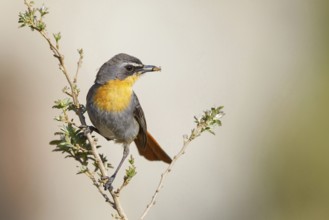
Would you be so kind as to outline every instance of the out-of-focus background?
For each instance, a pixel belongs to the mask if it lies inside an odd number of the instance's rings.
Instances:
[[[162,66],[163,72],[146,75],[136,83],[135,88],[145,112],[149,129],[171,156],[177,153],[182,143],[182,135],[189,132],[193,125],[193,116],[214,105],[224,105],[226,114],[223,120],[223,127],[216,129],[216,136],[205,134],[194,142],[172,172],[147,219],[272,220],[315,220],[329,219],[329,47],[328,38],[329,5],[327,0],[281,0],[227,1],[223,0],[187,1],[152,1],[148,0],[108,1],[50,0],[44,2],[50,10],[46,22],[51,33],[62,32],[61,45],[70,71],[74,72],[78,56],[76,49],[83,48],[86,53],[79,81],[81,92],[80,101],[84,104],[85,96],[100,66],[114,55],[123,52],[139,57],[144,63]],[[54,100],[64,97],[60,89],[67,84],[47,46],[38,34],[27,29],[18,29],[18,12],[25,10],[23,1],[2,0],[0,18],[1,31],[0,54],[0,220],[110,219],[112,211],[85,176],[76,174],[76,162],[63,158],[62,154],[54,153],[48,143],[59,126],[52,118],[59,113],[51,107]],[[138,174],[122,194],[122,203],[130,219],[137,219],[148,203],[166,164],[152,163],[138,156],[135,146],[131,146],[132,152],[136,159]],[[115,166],[120,159],[122,148],[99,137],[103,150]],[[41,6],[43,1],[35,0]]]

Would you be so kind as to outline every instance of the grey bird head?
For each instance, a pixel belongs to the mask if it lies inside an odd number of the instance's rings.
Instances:
[[[116,55],[108,61],[102,65],[96,77],[95,83],[100,84],[104,84],[110,80],[116,79],[123,80],[127,77],[131,76],[135,74],[139,74],[140,75],[146,72],[159,71],[161,70],[161,68],[151,65],[144,65],[138,58],[122,53]]]

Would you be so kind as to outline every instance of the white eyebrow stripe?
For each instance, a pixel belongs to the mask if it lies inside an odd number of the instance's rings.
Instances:
[[[124,65],[131,65],[135,67],[143,67],[144,65],[143,64],[139,64],[130,62],[125,62]]]

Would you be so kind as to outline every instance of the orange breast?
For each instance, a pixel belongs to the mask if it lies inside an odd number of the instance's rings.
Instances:
[[[132,86],[134,83],[139,77],[140,76],[134,75],[126,78],[127,79],[121,80],[117,79],[108,81],[108,82],[97,89],[95,94],[93,98],[94,100],[95,105],[100,109],[105,111],[116,112],[120,112],[126,109],[129,105],[131,101],[132,91]]]

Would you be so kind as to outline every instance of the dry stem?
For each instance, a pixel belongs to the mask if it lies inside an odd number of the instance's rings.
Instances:
[[[103,186],[99,183],[97,181],[93,173],[92,174],[89,169],[84,172],[89,178],[90,178],[94,185],[98,190],[100,194],[104,197],[105,201],[107,202],[114,208],[115,205],[114,202],[111,201],[107,195],[103,190]]]
[[[111,190],[110,193],[114,201],[114,209],[117,210],[118,213],[120,217],[120,219],[124,220],[128,220],[128,219],[122,207],[119,199],[120,193],[113,190]]]
[[[184,154],[186,149],[189,144],[193,139],[201,134],[201,132],[202,126],[200,125],[195,129],[193,130],[191,135],[189,136],[191,137],[185,136],[184,135],[184,140],[182,148],[180,150],[177,155],[175,155],[172,161],[168,166],[165,171],[161,174],[161,177],[158,185],[154,193],[150,202],[147,206],[140,218],[140,220],[143,220],[153,206],[155,205],[156,199],[161,190],[164,186],[164,182],[167,176],[171,171],[178,159]]]
[[[82,50],[79,50],[79,54],[80,56],[77,65],[77,69],[73,81],[72,80],[67,70],[66,66],[64,62],[64,56],[60,53],[58,45],[53,43],[45,30],[41,30],[34,26],[32,27],[40,33],[42,37],[46,40],[54,56],[58,59],[59,63],[59,68],[65,76],[70,88],[70,92],[64,92],[68,95],[73,99],[73,103],[76,109],[76,112],[79,118],[81,125],[86,127],[87,125],[83,113],[84,113],[78,100],[78,91],[76,85],[78,74],[81,67],[83,57]],[[127,218],[120,203],[119,198],[119,194],[117,194],[112,191],[111,194],[114,202],[111,202],[106,194],[102,189],[100,184],[96,180],[93,174],[86,170],[86,175],[91,179],[93,183],[97,188],[100,193],[112,206],[118,213],[118,214],[122,219],[127,220]],[[91,149],[97,165],[100,170],[101,174],[101,178],[108,177],[107,172],[103,163],[96,147],[96,144],[94,140],[89,131],[87,131],[86,136],[91,147]],[[30,3],[26,0],[24,2],[27,7],[29,11],[32,11],[32,7]]]

